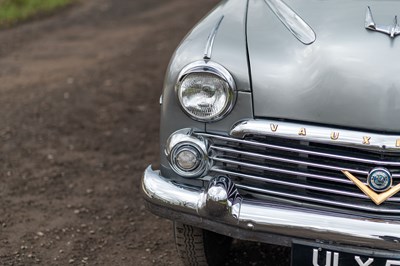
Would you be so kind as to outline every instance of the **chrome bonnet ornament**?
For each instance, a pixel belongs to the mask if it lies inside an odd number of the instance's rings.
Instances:
[[[400,28],[397,21],[397,14],[395,17],[392,25],[377,25],[374,20],[372,14],[370,7],[368,6],[367,8],[365,22],[365,28],[369,30],[375,31],[387,34],[392,38],[393,38],[400,34]]]
[[[265,0],[265,3],[269,6],[272,11],[285,26],[299,41],[307,45],[312,44],[316,39],[316,35],[314,31],[299,15],[284,2],[281,0]]]

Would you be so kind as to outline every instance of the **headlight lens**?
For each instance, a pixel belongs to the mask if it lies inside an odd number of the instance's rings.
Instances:
[[[233,79],[227,71],[217,64],[209,64],[199,67],[198,65],[192,69],[188,69],[186,73],[181,78],[177,85],[177,92],[180,103],[184,111],[195,120],[207,122],[221,119],[232,109],[235,98],[235,91],[233,81]]]

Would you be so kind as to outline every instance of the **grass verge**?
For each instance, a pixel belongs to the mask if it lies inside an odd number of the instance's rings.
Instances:
[[[73,0],[0,0],[0,26],[6,26],[11,25],[18,22],[26,20],[33,17],[37,15],[46,14],[55,10],[56,9],[63,7],[71,3]]]

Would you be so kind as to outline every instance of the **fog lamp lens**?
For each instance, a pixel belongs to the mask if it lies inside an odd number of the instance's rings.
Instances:
[[[198,151],[190,147],[183,147],[177,151],[176,157],[175,162],[176,160],[176,165],[183,171],[190,171],[196,169],[199,165],[201,160],[200,155]]]

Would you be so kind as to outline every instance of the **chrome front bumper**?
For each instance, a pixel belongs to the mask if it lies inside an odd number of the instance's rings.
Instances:
[[[400,251],[400,221],[372,219],[352,216],[337,216],[333,213],[286,208],[280,206],[243,199],[228,178],[213,180],[208,188],[202,189],[180,185],[160,176],[159,171],[153,171],[150,166],[144,172],[142,183],[142,189],[149,209],[156,214],[167,218],[196,226],[240,239],[260,241],[290,246],[293,239],[299,239],[316,241],[320,243],[341,244],[369,248]]]

